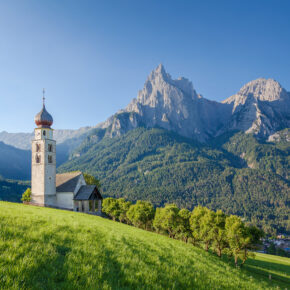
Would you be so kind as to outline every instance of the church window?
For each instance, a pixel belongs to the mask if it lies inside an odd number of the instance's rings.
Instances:
[[[36,161],[35,159],[36,163],[40,163],[41,161],[41,156],[40,155],[36,155]]]
[[[46,135],[46,131],[44,129],[43,133],[44,137]]]
[[[52,156],[50,155],[48,155],[48,163],[52,163]]]
[[[41,149],[40,145],[41,144],[36,144],[36,152],[40,152],[40,147]]]
[[[48,151],[50,152],[54,151],[52,150],[53,148],[52,144],[48,144]]]

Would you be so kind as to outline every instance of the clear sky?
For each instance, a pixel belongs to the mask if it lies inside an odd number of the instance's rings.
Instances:
[[[5,130],[9,132],[31,132],[34,127],[33,117],[42,107],[42,87],[46,88],[47,108],[54,118],[54,128],[68,129],[97,124],[127,105],[143,86],[147,76],[159,63],[163,63],[167,71],[175,78],[181,75],[190,79],[198,93],[209,99],[220,101],[237,92],[243,84],[260,77],[275,78],[290,92],[290,0],[227,0],[206,1],[132,0],[105,1],[90,0],[41,0],[1,0],[0,5],[0,131]]]

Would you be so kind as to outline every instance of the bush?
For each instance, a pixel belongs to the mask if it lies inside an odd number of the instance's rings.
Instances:
[[[30,202],[31,200],[31,189],[29,188],[27,188],[25,192],[24,192],[22,196],[21,201],[26,202]]]

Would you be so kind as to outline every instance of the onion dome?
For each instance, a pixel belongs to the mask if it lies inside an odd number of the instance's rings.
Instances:
[[[44,102],[45,98],[43,96],[43,107],[41,111],[36,115],[34,119],[35,123],[38,127],[39,128],[50,128],[50,127],[53,123],[53,119],[52,117],[47,111],[45,107],[45,103]]]

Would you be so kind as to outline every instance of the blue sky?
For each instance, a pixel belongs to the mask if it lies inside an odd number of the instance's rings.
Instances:
[[[9,132],[31,132],[34,127],[33,117],[41,108],[42,87],[46,88],[47,108],[54,118],[54,128],[76,128],[99,123],[121,108],[125,107],[143,86],[147,76],[159,63],[163,63],[166,69],[173,77],[184,76],[191,80],[196,90],[206,98],[219,101],[237,92],[244,83],[260,77],[275,78],[290,92],[290,1],[275,0],[181,1],[150,0],[128,1],[124,0],[114,1],[64,0],[30,1],[2,0],[0,6],[0,130],[5,130]]]

